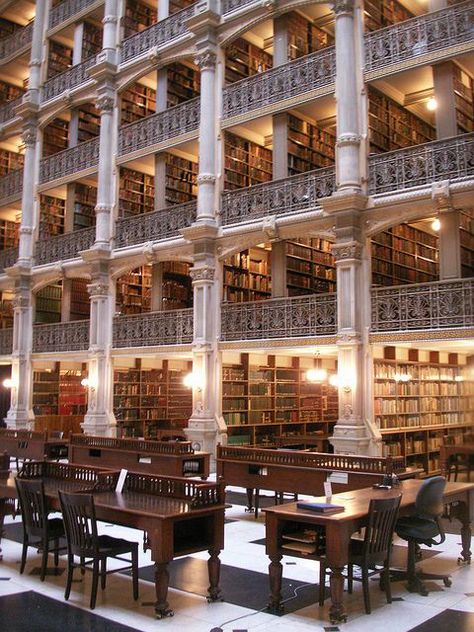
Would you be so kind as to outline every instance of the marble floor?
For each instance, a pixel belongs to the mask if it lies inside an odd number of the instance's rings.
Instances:
[[[225,547],[221,554],[228,600],[221,602],[208,604],[204,596],[207,587],[202,569],[208,553],[196,554],[178,562],[172,571],[168,599],[175,617],[159,620],[154,619],[154,586],[147,578],[151,577],[149,553],[140,553],[141,580],[139,601],[133,602],[130,578],[123,574],[115,574],[108,577],[106,591],[99,591],[96,609],[91,613],[88,607],[90,591],[90,572],[82,578],[78,571],[69,602],[63,602],[65,573],[48,575],[42,584],[37,574],[41,558],[30,548],[25,574],[19,575],[21,545],[13,539],[2,538],[3,560],[0,564],[0,631],[5,632],[128,632],[132,630],[174,632],[274,632],[366,632],[383,627],[384,632],[466,632],[474,630],[474,565],[458,567],[457,560],[460,549],[460,535],[448,534],[445,542],[430,556],[421,562],[423,569],[451,573],[453,582],[451,588],[444,588],[442,582],[429,584],[432,589],[428,597],[407,593],[402,582],[393,583],[394,602],[389,606],[375,581],[371,587],[372,615],[364,614],[361,585],[354,583],[354,594],[345,596],[349,621],[336,627],[329,624],[327,615],[329,599],[322,609],[317,604],[318,566],[314,561],[287,557],[283,557],[283,574],[285,581],[286,614],[277,617],[264,611],[268,592],[268,560],[261,540],[265,537],[263,513],[257,520],[240,505],[234,504],[226,510]],[[101,523],[101,532],[142,542],[141,532]],[[405,548],[399,541],[396,554],[403,556]],[[18,530],[7,526],[7,536]],[[65,558],[60,558],[60,568],[65,569]]]

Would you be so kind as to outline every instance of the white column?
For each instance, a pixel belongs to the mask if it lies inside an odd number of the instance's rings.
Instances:
[[[271,280],[272,298],[286,297],[288,295],[287,288],[287,267],[286,242],[282,240],[283,241],[276,241],[272,243],[271,260]]]
[[[168,17],[169,15],[169,0],[158,0],[157,4],[158,16],[158,21],[162,20]]]
[[[361,168],[359,155],[361,139],[359,125],[359,92],[358,87],[362,73],[356,43],[356,32],[357,26],[354,19],[354,0],[336,0],[333,4],[333,9],[336,15],[335,29],[336,67],[337,138],[336,145],[336,171],[338,190],[358,191],[361,187]]]
[[[163,308],[163,262],[152,264],[151,289],[151,311],[161,311]]]
[[[76,65],[82,62],[82,50],[83,46],[84,26],[84,22],[74,24],[74,39],[72,61],[72,66]]]
[[[24,103],[21,107],[25,122],[23,128],[22,139],[25,146],[25,152],[23,178],[22,205],[19,246],[19,256],[18,265],[28,267],[33,264],[35,233],[38,229],[39,221],[39,204],[36,192],[36,184],[39,160],[38,126],[37,128],[36,107],[31,103]]]
[[[100,112],[100,155],[98,175],[97,203],[95,208],[96,216],[96,238],[95,247],[110,248],[110,241],[112,234],[112,225],[115,196],[114,156],[116,155],[116,143],[117,137],[116,132],[117,110],[115,97],[106,85],[101,95],[101,88],[98,89],[99,95],[96,101],[96,106]]]
[[[107,54],[103,56],[109,61],[115,62],[115,55],[118,36],[117,29],[118,19],[117,14],[119,6],[117,0],[106,0],[105,3],[104,16],[102,20],[103,26],[103,41],[102,52]]]
[[[429,10],[430,12],[445,8],[449,5],[447,5],[447,0],[430,0],[429,5]]]

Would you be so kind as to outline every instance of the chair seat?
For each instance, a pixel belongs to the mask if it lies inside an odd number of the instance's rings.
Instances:
[[[104,554],[110,555],[110,553],[117,554],[128,553],[134,548],[138,547],[138,543],[131,542],[126,540],[106,535],[99,535],[98,538],[98,547],[99,553]]]
[[[395,531],[398,536],[406,540],[416,540],[419,542],[430,546],[435,543],[435,539],[439,534],[439,527],[436,521],[422,518],[414,516],[414,517],[401,518],[396,522]]]

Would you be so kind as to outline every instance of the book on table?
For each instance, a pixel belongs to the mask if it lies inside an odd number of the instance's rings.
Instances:
[[[344,506],[328,503],[306,502],[302,501],[297,503],[297,508],[302,509],[309,510],[314,512],[327,515],[328,514],[336,513],[344,511]]]

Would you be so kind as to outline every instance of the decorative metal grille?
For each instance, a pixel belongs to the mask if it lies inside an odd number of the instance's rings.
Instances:
[[[186,26],[186,21],[194,15],[195,11],[195,4],[187,7],[165,19],[161,20],[148,28],[127,38],[123,42],[121,59],[122,63],[149,51],[152,47],[158,47],[189,32]]]
[[[453,181],[474,176],[474,132],[446,140],[436,141],[369,157],[369,193],[373,195],[389,192],[395,192],[407,188],[425,185],[437,180],[448,180]]]
[[[0,40],[0,61],[3,63],[5,59],[19,53],[24,49],[28,48],[32,41],[33,31],[33,27],[34,21],[19,29],[9,36]]]
[[[336,190],[335,167],[327,167],[291,177],[223,193],[222,198],[221,216],[223,225],[237,223],[272,215],[280,216],[285,214],[305,211],[319,207],[318,202],[319,198],[330,196]]]
[[[222,303],[221,314],[221,340],[225,341],[242,340],[313,337],[323,335],[335,335],[337,324],[337,306],[335,294],[320,294],[299,297],[272,299],[260,301],[231,304]]]
[[[198,129],[200,118],[200,97],[191,100],[122,127],[119,132],[119,155],[125,155],[141,149],[155,145],[169,139]]]
[[[91,227],[60,235],[44,240],[37,242],[35,253],[35,264],[39,265],[76,258],[79,252],[91,248],[94,243],[95,237],[95,228]]]
[[[74,174],[88,168],[97,166],[99,161],[99,137],[79,144],[75,147],[67,149],[44,159],[40,160],[40,183],[44,183]]]
[[[117,223],[117,227],[115,247],[117,248],[159,240],[179,235],[180,230],[189,226],[195,221],[197,204],[195,201],[173,206],[172,207],[121,220]]]
[[[64,0],[64,1],[51,8],[49,15],[49,28],[52,28],[63,22],[77,13],[78,13],[89,6],[97,3],[97,0]]]
[[[0,271],[2,271],[9,267],[13,266],[16,262],[18,258],[19,252],[19,247],[15,247],[4,250],[0,252]]]
[[[67,70],[55,76],[44,83],[42,93],[42,100],[47,101],[62,94],[67,91],[72,89],[84,83],[90,79],[87,71],[95,64],[96,58],[95,55],[91,57]]]
[[[15,196],[21,197],[21,193],[23,188],[23,169],[17,169],[0,178],[0,199],[4,201],[7,198]]]
[[[329,47],[272,69],[238,81],[225,88],[223,92],[223,119],[243,114],[250,111],[291,98],[331,84],[335,81],[335,47]]]
[[[462,4],[414,18],[370,33],[365,36],[365,70],[369,71],[398,62],[454,45],[474,40],[474,6],[471,0]]]
[[[160,312],[154,312],[129,316],[119,316],[114,318],[113,327],[113,348],[173,345],[191,343],[193,338],[193,309],[183,309]]]
[[[89,346],[89,336],[90,320],[81,320],[68,322],[34,325],[33,328],[33,342],[32,349],[34,353],[55,352],[78,351],[88,350]]]
[[[242,7],[255,2],[255,0],[222,0],[221,5],[223,14],[229,13]]]
[[[22,101],[22,97],[21,96],[16,99],[9,101],[1,106],[0,107],[0,123],[5,123],[15,118],[15,108],[20,105]]]
[[[372,332],[440,329],[456,327],[474,327],[474,279],[469,279],[455,281],[444,281],[384,288],[373,288],[372,293]]]
[[[7,328],[5,329],[0,329],[0,355],[11,355],[13,348],[13,328]]]

